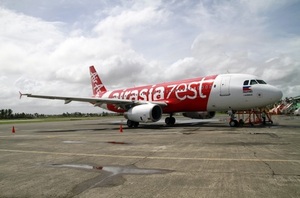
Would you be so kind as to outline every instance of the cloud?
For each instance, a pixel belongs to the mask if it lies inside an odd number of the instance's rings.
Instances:
[[[124,36],[124,31],[129,31],[129,33],[137,33],[142,28],[146,28],[152,25],[154,25],[161,22],[162,21],[167,17],[167,13],[166,13],[162,10],[158,10],[152,7],[147,7],[142,9],[136,10],[127,10],[117,14],[118,15],[109,16],[103,20],[98,23],[93,30],[99,34],[99,35],[108,34],[109,36],[116,37],[120,37]]]
[[[47,53],[48,53],[55,49],[55,47],[64,37],[63,33],[61,32],[59,28],[61,24],[59,23],[51,23],[43,21],[42,20],[20,14],[1,8],[0,9],[0,24],[3,29],[0,33],[0,40],[1,44],[0,48],[1,52],[1,62],[4,63],[5,71],[13,74],[20,73],[18,74],[30,73],[39,68],[40,67],[32,67],[32,65],[39,66],[45,62],[48,62]]]
[[[237,1],[227,1],[224,3],[212,4],[210,10],[208,5],[203,5],[203,3],[199,3],[198,8],[199,15],[201,19],[200,29],[202,30],[195,39],[192,46],[192,50],[194,58],[198,59],[202,64],[207,66],[206,72],[211,73],[225,72],[250,73],[261,77],[265,79],[269,82],[282,87],[287,86],[293,86],[300,83],[295,76],[299,75],[299,56],[294,53],[299,50],[299,36],[286,35],[279,37],[275,34],[269,33],[278,31],[268,26],[270,19],[268,14],[278,11],[291,2],[265,1]],[[285,95],[297,95],[298,93],[288,91],[284,91]],[[275,57],[274,61],[267,61]],[[288,82],[289,77],[294,80]],[[189,23],[193,23],[191,17]],[[195,24],[199,19],[195,19]]]
[[[267,11],[272,11],[277,10],[285,6],[291,5],[297,3],[297,0],[279,0],[281,1],[273,0],[267,0],[263,1],[257,0],[248,1],[246,0],[242,0],[241,3],[250,11],[255,14],[260,14]]]
[[[63,32],[61,27],[63,23],[51,23],[5,9],[1,9],[3,17],[1,22],[9,21],[5,27],[7,32],[2,32],[3,40],[2,51],[7,52],[0,58],[2,62],[9,63],[3,68],[2,79],[12,75],[17,76],[17,79],[11,79],[5,83],[6,97],[5,103],[7,107],[16,106],[14,101],[9,100],[9,98],[15,96],[18,90],[47,94],[52,94],[57,95],[59,89],[64,89],[64,95],[81,95],[86,96],[90,95],[89,78],[88,65],[101,65],[100,73],[107,79],[108,85],[112,87],[137,84],[143,82],[143,75],[139,79],[139,74],[148,64],[146,60],[132,49],[129,43],[114,35],[101,32],[101,28],[110,29],[114,32],[118,31],[121,36],[125,30],[137,28],[150,20],[152,25],[155,24],[154,20],[159,18],[153,9],[147,8],[141,11],[133,11],[123,12],[117,17],[108,17],[98,23],[92,31],[83,33],[78,29],[71,31],[69,35]],[[50,102],[43,101],[35,103],[41,105]],[[110,23],[114,23],[111,28],[106,25]],[[119,21],[125,17],[123,22]],[[138,20],[133,16],[138,16]],[[49,109],[41,111],[49,111]],[[24,104],[23,99],[21,104]],[[83,89],[87,91],[80,91]]]
[[[203,76],[205,73],[202,68],[201,65],[200,61],[192,57],[188,57],[179,60],[173,64],[169,67],[168,66],[165,72],[164,71],[164,76],[166,76],[166,79],[170,81],[173,80],[177,79],[190,78],[201,76]]]

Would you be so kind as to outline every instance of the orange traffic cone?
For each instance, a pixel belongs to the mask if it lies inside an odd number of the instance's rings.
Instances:
[[[120,130],[119,130],[121,134],[123,132],[123,128],[121,123],[120,125]]]
[[[15,133],[15,129],[13,125],[12,129],[12,133]]]

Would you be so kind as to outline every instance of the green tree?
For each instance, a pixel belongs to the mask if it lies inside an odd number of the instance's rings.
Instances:
[[[4,109],[1,109],[0,118],[3,119],[4,117]]]
[[[12,118],[13,117],[12,113],[13,113],[12,109],[8,109],[8,118]]]

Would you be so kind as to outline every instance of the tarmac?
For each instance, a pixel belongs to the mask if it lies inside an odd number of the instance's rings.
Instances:
[[[118,121],[125,119],[120,117],[112,118],[105,117],[94,120],[76,120],[60,122],[45,122],[12,124],[0,124],[0,197],[103,197],[107,198],[114,197],[230,197],[300,197],[300,117],[274,116],[274,125],[260,126],[229,127],[226,118],[218,117],[216,122],[201,124],[180,124],[173,127],[167,127],[162,124],[142,125],[135,129],[122,124],[123,132],[120,132],[120,125]],[[13,125],[16,133],[11,133]]]

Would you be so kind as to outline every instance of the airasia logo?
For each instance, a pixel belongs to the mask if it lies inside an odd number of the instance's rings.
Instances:
[[[98,74],[96,72],[92,72],[90,73],[91,79],[91,84],[92,82],[94,92],[97,93],[101,92],[101,90],[104,86],[104,85],[100,83],[100,80]]]
[[[204,76],[204,78],[197,80],[199,81],[186,82],[170,84],[160,85],[156,85],[145,87],[141,87],[138,89],[133,88],[113,91],[108,98],[126,99],[134,101],[138,100],[147,101],[152,101],[167,100],[171,98],[175,98],[182,101],[187,99],[192,100],[199,98],[205,99],[210,92],[214,79],[210,78],[206,80]]]

